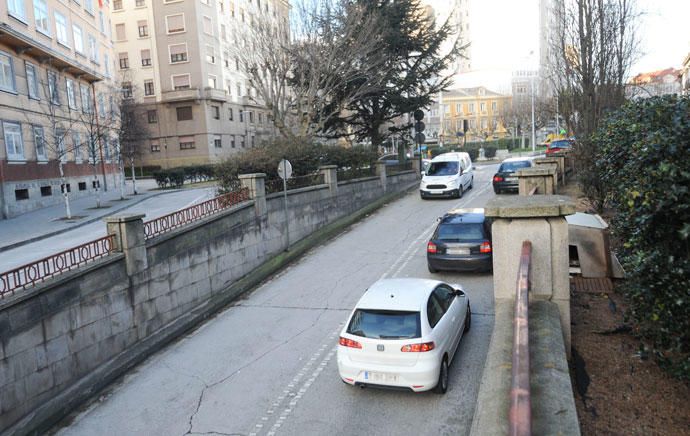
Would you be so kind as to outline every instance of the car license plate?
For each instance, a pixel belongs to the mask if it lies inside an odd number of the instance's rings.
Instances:
[[[507,177],[506,176],[505,181],[510,182],[515,182],[517,181],[517,177]]]
[[[469,249],[467,248],[448,248],[447,250],[447,254],[452,255],[468,255],[469,253]]]
[[[394,383],[398,381],[398,377],[397,374],[383,373],[378,372],[364,371],[364,380],[377,383]]]

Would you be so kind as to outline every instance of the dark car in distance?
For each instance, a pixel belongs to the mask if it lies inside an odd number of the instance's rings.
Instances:
[[[564,139],[560,140],[555,140],[547,145],[547,149],[545,153],[548,156],[552,154],[564,151],[568,151],[571,150],[574,142],[572,139]]]
[[[434,273],[441,270],[470,272],[481,271],[492,271],[491,222],[484,216],[484,209],[458,209],[450,211],[439,219],[439,223],[427,245],[427,262],[429,272]]]
[[[518,193],[518,179],[515,173],[518,169],[528,168],[533,166],[533,160],[530,158],[518,157],[516,158],[509,158],[503,161],[500,165],[497,172],[493,177],[492,181],[494,193],[499,194],[507,191]]]

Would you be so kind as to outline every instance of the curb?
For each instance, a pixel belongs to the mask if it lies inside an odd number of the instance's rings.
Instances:
[[[112,213],[116,213],[129,208],[149,199],[165,194],[176,192],[179,190],[171,190],[169,191],[164,191],[153,194],[140,199],[134,202],[111,211],[107,214],[97,216],[67,228],[57,230],[41,235],[0,247],[0,253],[47,238],[87,225],[100,220],[105,216]]]

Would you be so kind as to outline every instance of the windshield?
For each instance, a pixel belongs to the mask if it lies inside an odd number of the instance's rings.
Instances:
[[[426,172],[429,167],[431,163],[430,161],[423,161],[422,164],[422,171],[424,171]]]
[[[436,239],[444,241],[456,241],[456,242],[480,240],[484,239],[483,225],[479,223],[469,223],[465,224],[440,224],[438,231],[438,235]]]
[[[512,173],[521,168],[526,168],[530,167],[530,161],[516,161],[514,162],[505,162],[500,165],[498,172],[503,172]]]
[[[458,175],[458,162],[450,161],[448,162],[432,162],[427,170],[426,174],[432,176],[441,176]]]
[[[557,140],[559,141],[554,141],[550,144],[550,148],[569,148],[571,145],[570,141],[566,140]]]
[[[382,339],[404,339],[421,337],[420,319],[419,312],[395,311],[390,311],[367,309],[357,309],[354,314],[346,331],[350,334],[367,338]]]

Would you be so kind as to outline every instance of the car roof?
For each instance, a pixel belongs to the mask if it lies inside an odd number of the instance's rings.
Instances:
[[[529,161],[533,161],[534,159],[534,157],[510,157],[512,158],[508,158],[502,161],[502,163],[512,162]]]
[[[449,153],[445,153],[438,155],[432,159],[432,162],[459,161],[465,153],[459,152],[447,152]]]
[[[392,278],[380,280],[373,284],[369,288],[356,305],[356,308],[363,309],[391,310],[404,311],[420,311],[426,304],[431,293],[441,282],[436,280],[416,278]]]
[[[485,220],[484,208],[474,208],[472,209],[454,209],[448,212],[442,217],[441,222],[447,224],[479,223],[483,223]]]

